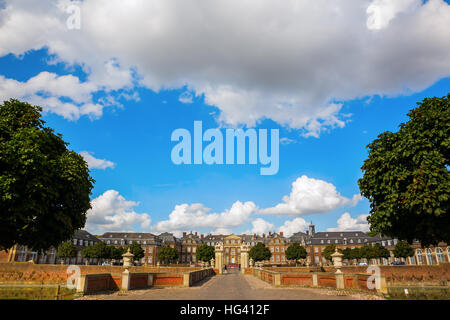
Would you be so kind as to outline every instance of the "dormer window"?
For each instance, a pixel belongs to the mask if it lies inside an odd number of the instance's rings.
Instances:
[[[112,235],[110,235],[110,238],[112,238]]]

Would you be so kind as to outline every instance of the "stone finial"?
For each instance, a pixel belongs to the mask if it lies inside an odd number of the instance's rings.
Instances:
[[[336,272],[336,273],[340,273],[343,272],[339,269],[342,267],[342,258],[344,255],[338,251],[337,247],[335,251],[332,255],[331,255],[333,263],[333,266],[337,269]]]
[[[130,249],[129,247],[126,253],[122,255],[123,259],[123,266],[126,268],[131,267],[133,264],[134,253],[133,255],[130,251]]]

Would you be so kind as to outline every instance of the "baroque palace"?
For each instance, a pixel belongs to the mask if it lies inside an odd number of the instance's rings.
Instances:
[[[450,261],[450,247],[441,242],[437,247],[422,248],[418,242],[412,245],[415,255],[406,259],[394,257],[393,252],[398,240],[379,236],[372,237],[361,231],[315,232],[315,226],[311,224],[305,233],[301,232],[295,233],[289,237],[284,237],[283,232],[258,235],[234,235],[220,235],[191,233],[183,232],[183,237],[179,238],[170,233],[163,233],[159,235],[147,233],[108,232],[97,237],[83,230],[78,230],[72,240],[78,251],[78,256],[63,262],[73,264],[86,264],[86,259],[81,256],[81,250],[85,247],[101,241],[108,245],[121,246],[127,246],[133,243],[139,243],[145,252],[145,256],[141,259],[140,264],[157,265],[158,261],[157,255],[160,248],[164,246],[170,246],[178,250],[178,264],[196,264],[196,251],[198,246],[205,244],[215,247],[216,252],[220,250],[224,265],[241,265],[241,249],[247,252],[250,248],[258,243],[263,243],[272,253],[270,260],[263,263],[271,265],[286,265],[292,262],[287,260],[285,253],[287,248],[294,243],[298,243],[306,248],[307,253],[306,264],[311,265],[319,265],[327,263],[322,253],[327,245],[333,244],[340,249],[360,247],[364,245],[373,245],[377,243],[387,248],[391,254],[390,259],[374,259],[369,263],[380,264],[390,264],[401,261],[406,264],[417,265],[434,265]],[[23,262],[31,260],[35,263],[46,264],[62,263],[56,256],[56,250],[52,248],[46,252],[34,252],[23,246],[16,245],[9,250],[0,252],[0,262]],[[89,263],[97,263],[96,259],[90,259]]]

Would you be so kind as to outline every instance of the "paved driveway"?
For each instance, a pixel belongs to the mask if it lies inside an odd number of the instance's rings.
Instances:
[[[245,275],[234,273],[230,273],[222,275],[218,275],[205,280],[190,288],[173,287],[167,288],[154,288],[143,290],[134,290],[124,293],[119,292],[103,295],[94,295],[86,296],[80,299],[89,299],[148,300],[275,300],[337,300],[370,299],[373,297],[364,294],[350,295],[341,294],[334,290],[309,288],[276,288],[251,275]]]

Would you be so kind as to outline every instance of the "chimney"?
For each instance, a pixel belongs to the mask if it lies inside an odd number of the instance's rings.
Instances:
[[[309,231],[307,229],[306,234],[308,237],[309,235]]]
[[[253,238],[256,239],[257,235],[256,237],[256,233],[254,233]]]
[[[310,235],[313,236],[314,236],[315,232],[315,226],[311,223],[309,226]]]
[[[269,238],[271,236],[271,232],[269,230]]]
[[[195,232],[195,236],[197,236],[197,232]]]
[[[183,237],[187,236],[186,235],[186,232],[183,232]]]
[[[279,233],[282,238],[283,236],[283,232],[281,230]]]
[[[201,235],[201,239],[204,239],[204,235],[202,233]]]
[[[264,239],[265,237],[265,233],[264,232],[262,236],[263,236]]]

